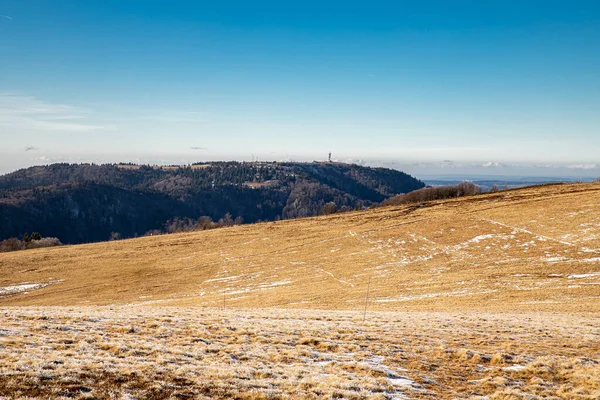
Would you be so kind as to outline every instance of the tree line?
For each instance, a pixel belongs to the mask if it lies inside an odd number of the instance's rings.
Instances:
[[[231,224],[229,218],[247,223],[304,217],[367,208],[392,196],[424,187],[424,183],[400,171],[338,163],[268,163],[212,162],[199,165],[167,168],[128,164],[57,164],[27,168],[0,177],[0,239],[11,237],[22,237],[23,233],[37,230],[44,236],[57,237],[64,243],[83,243],[141,236],[148,232],[166,232],[198,225],[202,230]]]

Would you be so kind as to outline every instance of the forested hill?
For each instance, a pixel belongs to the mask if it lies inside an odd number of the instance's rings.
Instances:
[[[12,237],[21,237],[24,233],[35,231],[44,236],[56,236],[64,243],[80,243],[106,240],[112,237],[131,237],[155,230],[166,231],[184,230],[201,220],[203,228],[213,226],[211,220],[221,224],[231,224],[234,220],[248,222],[302,217],[365,207],[395,195],[422,188],[424,183],[400,171],[339,163],[266,163],[212,162],[184,167],[156,167],[127,164],[109,165],[79,164],[57,164],[27,168],[0,177],[0,240]]]

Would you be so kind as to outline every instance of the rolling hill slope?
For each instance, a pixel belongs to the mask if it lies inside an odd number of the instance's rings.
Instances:
[[[120,241],[0,254],[0,305],[105,305],[118,304],[191,306],[241,308],[269,307],[361,310],[369,287],[369,310],[471,311],[544,311],[599,312],[600,306],[600,183],[540,186],[430,203],[419,206],[385,207],[365,211],[294,220],[246,225],[207,231],[139,238]]]

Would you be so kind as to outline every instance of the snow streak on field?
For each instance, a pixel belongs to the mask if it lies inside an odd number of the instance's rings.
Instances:
[[[600,399],[600,319],[549,315],[512,315],[421,313],[369,313],[365,325],[360,314],[349,312],[291,310],[216,310],[132,307],[105,308],[0,308],[2,323],[0,330],[0,395],[12,397],[138,398],[286,399],[323,398],[373,399],[442,399],[465,398],[490,399]]]
[[[416,209],[412,206],[389,207],[322,217],[250,225],[207,231],[148,237],[129,240],[0,254],[0,305],[90,305],[133,304],[220,307],[224,301],[231,307],[280,307],[292,308],[361,309],[369,281],[371,281],[370,308],[379,310],[456,311],[469,310],[503,312],[507,309],[521,311],[600,312],[600,183],[536,187],[428,203]]]
[[[311,399],[332,398],[365,399],[600,399],[600,183],[536,187],[410,206],[391,207],[336,215],[120,241],[0,254],[0,333],[0,398],[101,398]],[[367,322],[361,322],[368,287]]]
[[[20,293],[27,294],[31,291],[43,288],[49,285],[59,283],[62,281],[52,281],[54,282],[38,283],[30,283],[28,282],[15,285],[6,286],[4,287],[0,287],[0,296],[6,296],[18,294]]]

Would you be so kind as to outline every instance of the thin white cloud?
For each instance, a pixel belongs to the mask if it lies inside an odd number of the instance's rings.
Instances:
[[[511,167],[510,165],[503,163],[495,161],[488,161],[481,164],[481,166],[485,168],[502,168]]]
[[[589,163],[585,164],[572,164],[567,166],[567,168],[572,169],[578,169],[589,170],[597,168],[597,164],[592,163]]]
[[[81,157],[71,156],[56,156],[42,155],[34,158],[28,163],[31,165],[49,164],[60,163],[72,163],[93,162],[98,162],[95,160],[91,160],[89,161]]]
[[[83,132],[97,130],[107,128],[103,126],[85,123],[86,118],[88,117],[89,111],[81,108],[63,104],[56,104],[45,102],[35,97],[8,93],[0,93],[0,126],[4,126],[16,131],[44,131]]]
[[[13,18],[9,16],[5,15],[0,15],[0,17],[10,20],[13,20]]]

